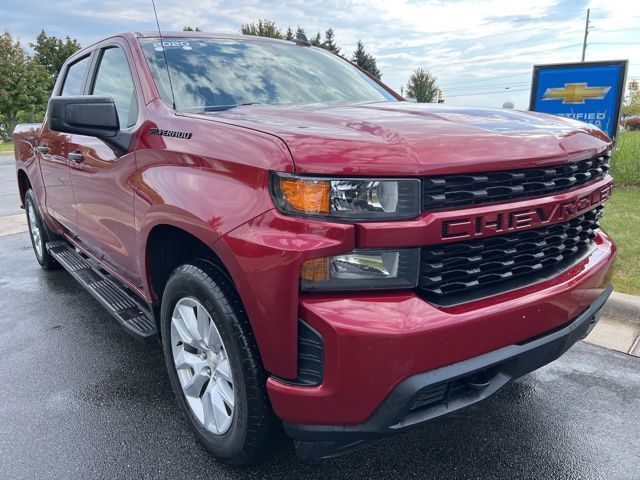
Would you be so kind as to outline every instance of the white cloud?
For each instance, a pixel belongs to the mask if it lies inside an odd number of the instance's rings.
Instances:
[[[627,0],[466,0],[454,1],[432,0],[296,0],[292,2],[203,0],[191,3],[175,0],[156,0],[162,29],[181,30],[184,25],[198,26],[209,32],[238,33],[241,24],[263,18],[273,19],[282,27],[305,27],[308,35],[333,27],[344,54],[349,55],[361,38],[370,52],[377,56],[384,80],[398,91],[415,68],[424,67],[434,71],[443,86],[447,102],[499,105],[506,99],[514,100],[518,107],[526,107],[528,95],[527,91],[500,94],[453,97],[473,93],[473,86],[496,85],[496,90],[518,90],[529,80],[533,64],[579,60],[586,7],[592,8],[593,29],[590,34],[587,59],[630,58],[632,76],[640,77],[640,3]],[[110,33],[129,30],[153,30],[155,25],[149,0],[104,0],[98,5],[90,0],[66,0],[65,15],[53,15],[49,0],[26,0],[15,5],[2,26],[18,32],[28,43],[42,27],[56,34],[77,36],[84,45]]]

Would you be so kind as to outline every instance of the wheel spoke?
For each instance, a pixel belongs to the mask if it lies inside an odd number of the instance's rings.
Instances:
[[[232,409],[234,406],[234,393],[229,383],[226,379],[218,377],[216,380],[218,390],[222,398],[227,405]]]
[[[230,382],[232,382],[232,377],[230,365],[229,361],[225,356],[218,364],[216,368],[216,371],[225,379]]]
[[[183,349],[174,357],[174,362],[177,369],[191,368],[193,370],[199,370],[207,366],[207,362],[198,355],[187,351]]]
[[[174,357],[174,362],[180,378],[182,388],[187,396],[199,398],[205,384],[211,379],[207,373],[208,365],[207,361],[203,359],[198,355],[186,351],[183,349]]]
[[[200,337],[206,346],[210,347],[212,346],[209,342],[210,337],[212,328],[211,318],[205,309],[199,304],[195,308],[196,323],[196,327],[198,331]]]
[[[203,396],[202,400],[202,404],[204,419],[203,423],[207,429],[212,430],[212,423],[213,425],[213,430],[216,434],[219,431],[216,424],[213,404],[211,391],[211,387],[214,382],[210,382]]]
[[[179,305],[178,310],[191,337],[192,341],[191,345],[197,346],[201,345],[203,339],[201,334],[198,328],[198,321],[195,313],[193,307],[185,305]]]
[[[219,432],[226,431],[231,420],[231,418],[227,412],[222,395],[218,389],[212,386],[211,390],[211,397],[216,426],[217,426]]]
[[[202,372],[199,372],[192,376],[190,380],[186,382],[182,387],[185,394],[186,395],[191,397],[200,398],[204,387],[210,381],[210,377]]]
[[[176,344],[175,340],[180,340],[183,343],[197,347],[196,342],[195,342],[185,321],[182,317],[179,313],[172,317],[172,322],[171,326],[172,336],[175,339],[173,343]]]

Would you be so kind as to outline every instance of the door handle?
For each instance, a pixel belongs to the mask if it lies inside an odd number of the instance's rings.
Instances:
[[[48,154],[49,153],[49,149],[47,146],[41,145],[34,148],[34,150],[38,153],[44,154]]]
[[[79,163],[83,162],[84,158],[83,154],[79,152],[70,152],[67,156],[67,158],[75,162],[75,163]]]

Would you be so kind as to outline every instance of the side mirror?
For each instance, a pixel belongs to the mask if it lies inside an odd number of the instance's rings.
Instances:
[[[46,120],[50,130],[66,133],[96,137],[104,141],[119,157],[127,152],[131,138],[131,134],[120,131],[119,119],[114,101],[111,97],[93,96],[69,96],[67,97],[52,97],[49,101]]]

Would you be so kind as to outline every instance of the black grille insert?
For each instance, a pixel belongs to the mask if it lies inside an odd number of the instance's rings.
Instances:
[[[513,283],[519,280],[534,283],[546,277],[550,270],[559,267],[566,267],[581,258],[591,247],[598,228],[603,206],[599,206],[584,214],[565,222],[535,229],[477,240],[459,242],[422,248],[420,275],[418,291],[428,300],[441,304],[457,303],[472,299],[467,297],[482,293],[487,289],[492,289],[487,295],[519,287]]]
[[[308,386],[321,385],[323,378],[323,354],[324,348],[323,339],[320,333],[304,321],[299,320],[298,325],[298,374],[296,379],[292,383]]]
[[[427,211],[469,205],[475,205],[528,197],[543,195],[565,191],[603,177],[609,171],[609,155],[605,154],[593,158],[572,163],[555,166],[491,172],[479,174],[463,174],[423,177],[423,210]]]

